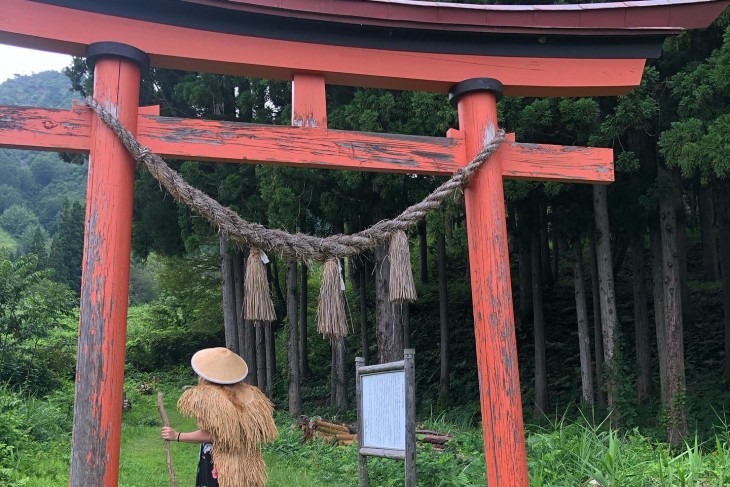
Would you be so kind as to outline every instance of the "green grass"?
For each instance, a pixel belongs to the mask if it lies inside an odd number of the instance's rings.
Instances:
[[[18,244],[16,240],[9,234],[4,230],[0,227],[0,249],[5,249],[13,253],[17,248]]]
[[[666,444],[634,431],[619,432],[607,429],[605,423],[596,425],[585,419],[571,421],[558,419],[544,426],[530,426],[527,442],[531,487],[571,487],[587,485],[589,481],[596,480],[604,487],[710,487],[730,486],[730,427],[717,417],[716,435],[704,444],[693,436],[679,449],[671,450]],[[356,446],[336,447],[317,441],[302,444],[299,432],[284,413],[278,413],[279,439],[263,449],[269,474],[268,487],[355,487],[358,479]],[[442,453],[432,452],[429,447],[419,448],[417,459],[418,487],[472,487],[485,485],[485,470],[481,429],[471,425],[471,412],[464,410],[449,417],[442,415],[424,419],[422,426],[452,433],[455,437]],[[123,420],[119,487],[166,487],[170,484],[155,395],[139,395],[135,384],[127,384],[127,395],[133,402],[132,410],[124,413]],[[44,487],[67,487],[71,441],[67,434],[54,434],[50,442],[31,441],[18,446],[9,483],[1,485]],[[183,443],[170,443],[178,486],[193,486],[197,467],[198,445]],[[400,462],[384,459],[369,459],[370,487],[396,487],[403,485],[403,466]],[[193,421],[178,414],[174,405],[181,389],[167,385],[166,406],[173,428],[189,431],[195,428]],[[37,405],[32,415],[46,414],[56,407]]]

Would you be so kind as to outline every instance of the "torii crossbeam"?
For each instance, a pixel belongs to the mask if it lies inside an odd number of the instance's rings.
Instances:
[[[402,0],[130,0],[3,0],[0,4],[0,43],[84,56],[95,67],[94,96],[153,151],[163,156],[233,163],[289,164],[310,167],[448,175],[471,159],[497,131],[496,101],[500,95],[539,96],[622,95],[639,84],[646,58],[658,57],[664,37],[688,28],[706,28],[726,7],[730,0],[658,0],[599,4],[522,6],[468,5]],[[67,110],[0,106],[0,147],[83,152],[90,153],[70,485],[116,487],[118,480],[134,171],[135,163],[111,131],[86,108],[77,106]],[[504,177],[608,184],[613,178],[612,150],[515,143],[512,137],[471,180],[465,194],[479,382],[488,483],[495,487],[525,487],[529,485],[515,338],[502,181]],[[148,63],[156,67],[293,80],[293,128],[160,117],[156,107],[139,108],[139,76]],[[450,130],[446,138],[415,137],[327,130],[325,83],[397,89],[449,92],[459,111],[459,130]]]

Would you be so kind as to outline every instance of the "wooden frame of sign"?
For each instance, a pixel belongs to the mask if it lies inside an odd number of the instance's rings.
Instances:
[[[356,373],[359,481],[361,487],[368,487],[367,456],[373,456],[405,460],[405,487],[415,487],[416,481],[415,448],[416,444],[415,427],[415,376],[414,349],[404,349],[404,360],[382,364],[365,366],[363,357],[356,357]]]

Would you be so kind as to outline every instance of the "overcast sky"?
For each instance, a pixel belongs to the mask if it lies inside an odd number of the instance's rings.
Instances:
[[[27,49],[8,46],[0,44],[0,83],[17,74],[25,75],[50,70],[59,71],[70,64],[71,60],[70,56]]]

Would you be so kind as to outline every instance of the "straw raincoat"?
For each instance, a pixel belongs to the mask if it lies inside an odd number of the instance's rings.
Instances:
[[[178,401],[178,407],[181,413],[195,418],[199,428],[210,433],[212,445],[212,455],[220,487],[264,487],[266,479],[266,468],[260,450],[260,444],[271,442],[276,438],[277,432],[273,417],[273,405],[257,387],[241,382],[229,386],[203,382],[202,384],[186,390]]]

